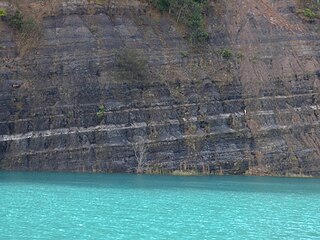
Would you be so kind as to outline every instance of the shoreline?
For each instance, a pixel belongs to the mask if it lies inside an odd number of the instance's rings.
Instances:
[[[303,174],[288,174],[283,175],[279,174],[265,174],[261,175],[247,174],[213,174],[215,173],[209,174],[203,174],[199,172],[193,171],[184,171],[176,170],[171,172],[155,173],[145,173],[123,172],[107,172],[73,171],[41,171],[19,170],[10,170],[0,169],[0,173],[34,173],[47,174],[45,173],[52,174],[78,174],[107,175],[115,175],[119,174],[132,175],[155,176],[163,176],[186,177],[200,177],[219,176],[223,177],[223,176],[246,177],[264,177],[287,178],[298,178],[305,179],[307,178],[312,179],[316,179],[320,178],[320,176],[307,175]]]

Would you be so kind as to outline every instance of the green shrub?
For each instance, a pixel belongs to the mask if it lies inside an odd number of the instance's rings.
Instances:
[[[226,59],[228,59],[232,57],[232,53],[230,49],[226,48],[222,49],[220,52],[220,56]]]
[[[160,12],[164,12],[169,10],[170,8],[170,0],[152,0],[151,2],[155,5]]]
[[[9,17],[9,25],[14,28],[20,31],[22,35],[30,35],[34,33],[38,33],[40,29],[40,27],[36,21],[31,17],[25,20],[20,11],[16,11],[15,14]]]
[[[180,53],[180,54],[182,58],[186,58],[190,56],[189,55],[188,52],[183,51],[181,52]]]
[[[312,10],[308,8],[305,8],[303,11],[303,15],[308,18],[312,19],[316,17],[316,13]]]
[[[204,10],[207,6],[207,0],[150,0],[151,4],[152,4],[161,12],[167,12],[173,16],[177,22],[181,22],[180,21],[188,27],[190,31],[190,39],[193,43],[206,41],[208,38],[208,33],[205,28],[204,13],[203,15]]]
[[[21,30],[23,25],[23,17],[20,11],[16,11],[15,14],[9,17],[9,24],[10,26],[19,30]]]
[[[7,16],[7,13],[5,9],[4,8],[0,8],[0,17],[4,17]]]
[[[144,81],[148,79],[149,78],[148,69],[148,65],[146,59],[141,56],[137,51],[130,49],[125,48],[115,52],[115,62],[116,70],[122,79],[124,79],[134,81]]]
[[[18,47],[19,51],[19,55],[22,56],[29,51],[34,48],[37,47],[39,41],[41,37],[41,27],[38,22],[37,20],[32,17],[24,18],[21,12],[17,10],[14,14],[8,14],[7,18],[9,26],[10,26],[16,30],[16,43]]]
[[[102,119],[104,116],[105,110],[105,106],[102,104],[100,104],[99,107],[99,109],[97,113],[96,114],[99,119]]]

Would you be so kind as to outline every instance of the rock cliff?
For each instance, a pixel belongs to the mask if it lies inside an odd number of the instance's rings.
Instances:
[[[230,1],[210,0],[205,13],[206,27],[209,34],[208,42],[193,45],[186,36],[188,29],[167,13],[160,14],[148,1],[123,1],[51,0],[45,1],[28,0],[24,1],[0,1],[0,6],[9,12],[19,9],[25,17],[32,16],[40,31],[30,36],[20,33],[10,25],[10,21],[4,17],[0,21],[0,169],[10,170],[77,171],[102,172],[131,172],[140,171],[154,173],[194,170],[204,173],[273,175],[300,174],[320,176],[320,166],[319,90],[320,84],[320,22],[318,18],[308,18],[299,13],[304,6],[293,0],[234,0]]]

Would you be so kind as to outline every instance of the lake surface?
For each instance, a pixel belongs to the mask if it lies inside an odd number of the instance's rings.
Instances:
[[[216,176],[200,177],[187,177],[111,174],[17,173],[0,172],[0,239],[127,239],[320,239],[320,179],[305,179],[258,177]]]

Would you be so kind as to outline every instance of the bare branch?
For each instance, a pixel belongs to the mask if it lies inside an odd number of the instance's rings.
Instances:
[[[145,138],[144,140],[142,137],[139,137],[132,145],[137,163],[137,168],[136,170],[138,174],[144,173],[143,172],[146,159],[146,155],[147,149]]]

